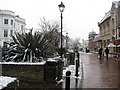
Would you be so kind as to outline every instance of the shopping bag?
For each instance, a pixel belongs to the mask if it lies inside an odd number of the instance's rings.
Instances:
[[[98,57],[99,58],[100,58],[99,54]]]

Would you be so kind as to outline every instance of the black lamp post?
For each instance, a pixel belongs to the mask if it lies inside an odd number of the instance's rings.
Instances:
[[[62,27],[63,29],[62,24],[62,18],[63,20],[62,14],[64,10],[65,6],[61,1],[61,4],[59,5],[58,6],[60,10],[61,16],[61,59],[62,57],[62,53],[63,55],[62,48],[63,50],[62,41]]]
[[[66,33],[66,52],[68,48],[68,33]]]

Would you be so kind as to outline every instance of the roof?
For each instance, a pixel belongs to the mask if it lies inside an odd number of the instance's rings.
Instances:
[[[106,13],[105,14],[105,15],[102,20],[98,23],[98,25],[102,24],[104,21],[111,17],[111,11],[112,13],[111,9]],[[120,1],[114,1],[113,0],[112,5],[111,7],[115,5],[115,8],[118,8],[118,5],[120,5]]]
[[[101,36],[99,34],[95,36],[94,41],[96,42],[101,40]]]
[[[95,34],[97,33],[95,31],[91,31],[89,34],[89,39],[90,37],[94,37],[99,34]]]
[[[104,21],[111,17],[111,10],[110,10],[106,13],[105,14],[105,15],[102,20],[98,23],[98,25],[102,24]]]

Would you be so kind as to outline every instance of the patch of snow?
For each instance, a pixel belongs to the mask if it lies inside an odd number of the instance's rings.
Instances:
[[[71,49],[69,49],[68,52],[75,52]]]
[[[58,62],[56,60],[52,58],[48,58],[47,62],[48,61],[53,62]]]
[[[53,59],[60,59],[60,56],[56,56],[58,57],[54,57]]]
[[[66,75],[66,71],[70,71],[71,73],[70,77],[80,79],[82,79],[82,72],[83,74],[82,70],[82,66],[81,64],[78,70],[78,72],[79,76],[77,78],[75,75],[76,71],[75,73],[76,69],[75,71],[76,66],[74,65],[70,65],[64,69],[63,72],[63,77],[67,76]]]
[[[58,81],[57,80],[57,84],[63,83],[65,81],[62,79]]]
[[[13,78],[5,76],[0,76],[0,90],[6,87],[7,87],[7,85],[15,81],[16,79],[17,78]]]
[[[0,64],[11,64],[24,65],[44,65],[46,61],[42,61],[44,62],[31,63],[27,62],[0,62]]]

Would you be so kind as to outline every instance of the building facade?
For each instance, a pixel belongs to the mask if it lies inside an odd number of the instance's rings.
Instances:
[[[110,12],[106,13],[104,18],[98,23],[99,29],[101,31],[99,31],[101,39],[101,47],[104,48],[107,46],[108,46],[108,45],[110,42],[112,38],[112,37],[115,33],[115,28],[111,27],[113,26],[112,20],[114,22],[111,17],[111,11],[108,11]],[[114,34],[113,35],[113,33],[114,33]]]
[[[93,40],[95,50],[93,51],[98,52],[99,48],[102,46],[101,39],[100,35],[99,34],[94,37],[94,42]]]
[[[116,1],[112,2],[112,5],[110,10],[108,10],[110,11],[106,13],[103,19],[99,22],[98,21],[99,31],[101,39],[102,48],[108,47],[107,46],[111,43],[112,43],[117,47],[114,47],[114,52],[120,52],[118,45],[120,45],[120,2],[119,1]]]
[[[97,50],[96,46],[96,42],[94,40],[96,35],[99,35],[95,33],[97,32],[93,31],[89,33],[89,38],[88,36],[89,40],[89,44],[88,42],[89,50],[92,51],[96,51]]]
[[[117,26],[116,37],[115,44],[118,46],[119,50],[120,53],[120,0],[117,4],[117,12],[115,13],[117,13],[116,17],[117,15],[116,19],[117,17]]]
[[[12,11],[8,10],[0,10],[0,45],[1,47],[6,46],[6,43],[12,41],[11,35],[14,35],[16,33],[14,32],[19,32],[20,33],[24,32],[26,23],[25,24],[25,19],[21,18],[17,15],[14,15],[16,14]]]

